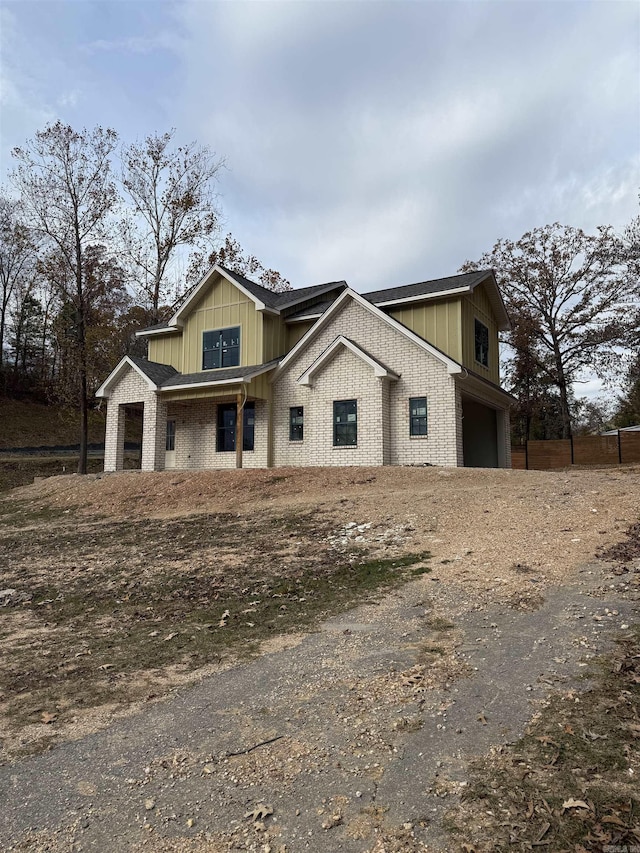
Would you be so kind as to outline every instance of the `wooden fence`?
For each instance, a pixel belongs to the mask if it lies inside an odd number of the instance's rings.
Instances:
[[[543,470],[567,467],[574,465],[586,466],[590,465],[617,464],[640,462],[640,431],[620,431],[616,434],[605,436],[583,436],[559,440],[545,440],[529,441],[524,445],[512,446],[512,468]]]

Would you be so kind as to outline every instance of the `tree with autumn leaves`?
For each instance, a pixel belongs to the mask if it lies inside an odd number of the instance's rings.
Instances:
[[[190,281],[180,281],[180,267],[195,276],[197,263],[214,262],[220,250],[230,269],[258,274],[265,286],[280,289],[290,286],[277,272],[265,269],[255,257],[245,254],[231,234],[222,243],[216,185],[224,162],[205,146],[173,144],[174,131],[150,135],[141,142],[119,148],[118,134],[110,128],[77,131],[57,120],[12,152],[17,164],[11,176],[13,194],[0,192],[0,392],[8,389],[6,354],[11,355],[12,388],[36,376],[58,402],[75,401],[80,414],[80,455],[78,473],[87,472],[87,412],[99,382],[118,359],[135,345],[135,330],[158,321]]]
[[[517,399],[514,420],[522,438],[532,438],[532,426],[551,416],[557,422],[543,438],[568,437],[572,434],[572,387],[588,371],[602,378],[620,376],[625,353],[637,346],[638,312],[640,289],[633,246],[609,227],[601,227],[591,236],[580,229],[556,224],[530,230],[518,240],[501,239],[476,262],[466,262],[462,270],[494,268],[513,326],[505,339],[512,353],[507,363],[508,386]]]

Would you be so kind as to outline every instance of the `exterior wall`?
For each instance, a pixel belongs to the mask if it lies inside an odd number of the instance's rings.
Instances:
[[[168,409],[168,417],[176,420],[175,457],[175,469],[194,469],[235,468],[236,460],[235,452],[216,452],[217,406],[213,400],[199,400],[188,403],[170,403]],[[255,401],[255,430],[254,451],[243,451],[243,467],[250,468],[268,467],[268,405],[266,401]]]
[[[182,335],[183,347],[182,365],[180,369],[182,373],[193,373],[202,371],[203,332],[233,326],[240,326],[240,365],[254,365],[262,363],[263,341],[262,314],[255,309],[255,303],[222,276],[217,276],[196,304],[192,308],[185,322]]]
[[[263,349],[261,361],[255,363],[266,363],[285,354],[288,350],[287,343],[287,330],[281,317],[267,314],[262,315],[263,331]]]
[[[287,352],[291,350],[306,333],[317,321],[311,321],[307,322],[293,323],[286,327],[287,337]]]
[[[182,355],[183,343],[182,334],[178,333],[172,333],[168,335],[154,336],[148,337],[148,360],[163,364],[168,364],[174,367],[177,371],[182,372]]]
[[[274,382],[274,416],[274,465],[373,464],[420,464],[457,465],[456,383],[441,362],[352,300],[348,300],[340,312]],[[297,379],[339,335],[343,334],[400,376],[398,381],[376,379],[371,368],[350,351],[342,350],[318,376],[315,385],[309,388],[298,384]],[[358,449],[333,448],[332,436],[333,420],[332,404],[334,399],[358,399]],[[409,397],[426,396],[428,408],[428,435],[424,437],[409,437]],[[305,436],[303,443],[289,442],[289,406],[305,406]],[[372,406],[378,407],[376,415],[368,414]],[[388,412],[388,427],[384,423],[384,412]]]
[[[458,362],[462,362],[461,301],[460,297],[441,301],[431,301],[424,303],[410,303],[403,307],[384,309],[391,316]]]
[[[474,289],[473,293],[462,300],[462,354],[461,363],[478,374],[496,384],[500,383],[498,333],[497,323],[494,317],[493,310],[484,285],[480,285]],[[476,318],[489,328],[489,366],[485,367],[475,360],[475,322]]]
[[[144,379],[131,367],[113,389],[108,400],[105,440],[105,454],[104,471],[121,470],[123,462],[124,422],[124,412],[121,407],[135,403],[144,403],[142,466],[143,470],[157,470],[162,466],[166,432],[159,437],[155,435],[151,424],[157,423],[158,412],[162,413],[162,404]],[[161,442],[161,453],[159,457],[158,442]],[[164,418],[166,431],[166,413]]]

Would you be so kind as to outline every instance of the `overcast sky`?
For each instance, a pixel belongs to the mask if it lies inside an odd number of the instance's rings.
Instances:
[[[227,227],[248,250],[299,286],[344,278],[360,292],[454,273],[466,259],[475,259],[500,237],[518,237],[531,227],[558,221],[591,230],[603,223],[621,229],[637,213],[640,182],[640,4],[633,2],[480,2],[209,2],[205,0],[92,2],[1,0],[1,178],[12,168],[10,151],[57,117],[79,129],[100,124],[114,127],[126,142],[175,126],[177,140],[206,143],[228,161],[220,186]]]

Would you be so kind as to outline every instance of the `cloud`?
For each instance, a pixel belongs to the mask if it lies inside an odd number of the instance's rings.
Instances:
[[[222,189],[230,227],[271,265],[301,284],[320,279],[349,274],[366,288],[454,272],[467,257],[477,257],[501,236],[520,236],[527,228],[557,220],[591,228],[600,223],[620,224],[633,213],[640,172],[637,155],[640,64],[636,51],[639,11],[625,3],[583,4],[241,3],[205,4],[189,1],[180,10],[185,37],[181,57],[185,78],[178,124],[228,157],[230,171]]]
[[[176,51],[180,45],[180,38],[176,33],[166,32],[161,32],[153,35],[135,36],[129,36],[111,39],[99,39],[83,44],[80,49],[87,54],[102,52],[128,53],[146,55],[158,51]]]

